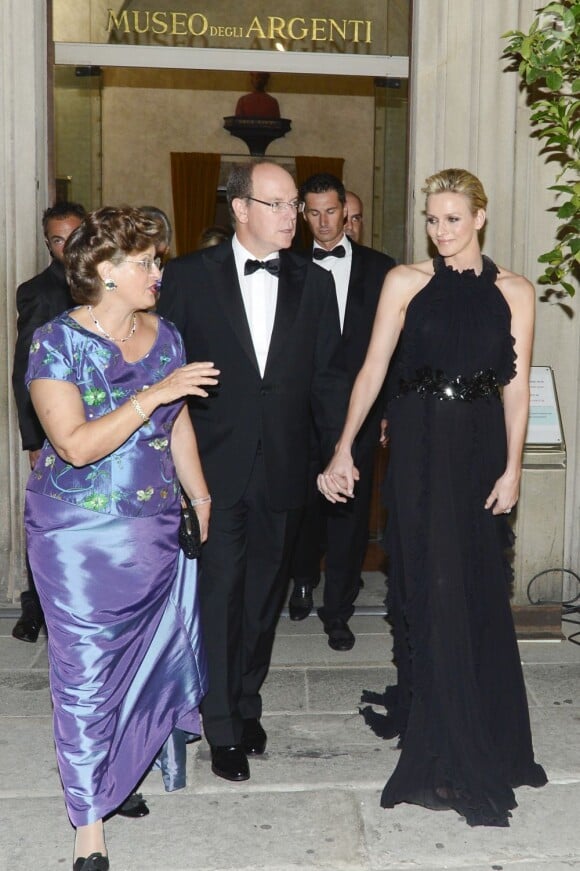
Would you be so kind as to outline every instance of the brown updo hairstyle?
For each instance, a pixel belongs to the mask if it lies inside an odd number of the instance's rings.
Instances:
[[[447,192],[464,194],[469,199],[471,211],[474,215],[481,209],[485,211],[487,207],[488,199],[485,193],[483,186],[478,178],[467,170],[461,169],[446,169],[432,175],[426,179],[421,191],[425,194],[427,199],[430,195]]]
[[[96,304],[100,298],[103,291],[103,285],[97,270],[99,264],[107,260],[118,264],[128,255],[140,253],[155,245],[159,230],[158,224],[138,209],[127,206],[114,207],[106,206],[89,213],[83,221],[72,233],[65,244],[63,252],[66,275],[73,300],[80,304]]]

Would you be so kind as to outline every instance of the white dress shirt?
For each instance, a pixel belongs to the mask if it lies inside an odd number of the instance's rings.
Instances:
[[[277,301],[278,283],[278,277],[270,274],[266,269],[259,269],[250,275],[244,275],[245,261],[258,259],[241,245],[236,235],[233,236],[232,245],[241,292],[254,348],[258,363],[260,374],[264,375],[274,322]],[[262,259],[265,261],[278,258],[280,253],[275,252]]]
[[[352,263],[352,247],[347,236],[344,235],[333,247],[334,248],[341,244],[345,250],[345,256],[341,258],[334,256],[328,256],[321,260],[315,260],[316,264],[324,268],[332,273],[334,280],[339,312],[341,334],[343,330],[347,301],[351,267]],[[323,247],[314,240],[314,248],[321,248]]]

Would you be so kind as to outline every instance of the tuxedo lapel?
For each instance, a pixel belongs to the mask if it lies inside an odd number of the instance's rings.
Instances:
[[[347,300],[343,330],[343,337],[348,338],[355,326],[364,305],[364,258],[360,248],[351,242],[352,250],[351,268],[350,272],[347,296]]]
[[[278,356],[282,353],[285,341],[291,329],[297,314],[301,298],[304,283],[306,276],[307,262],[296,259],[291,253],[281,252],[281,264],[278,288],[276,310],[272,335],[265,370],[265,375]]]
[[[207,250],[207,268],[214,285],[217,298],[242,348],[258,372],[259,368],[241,292],[231,242]]]

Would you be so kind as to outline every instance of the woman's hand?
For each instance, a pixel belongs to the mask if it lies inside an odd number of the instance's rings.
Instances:
[[[330,503],[347,502],[347,498],[354,498],[354,483],[359,480],[359,473],[354,464],[350,451],[337,449],[333,458],[323,473],[318,476],[317,481],[318,490]]]
[[[505,472],[495,483],[486,501],[484,506],[487,510],[491,508],[494,515],[505,514],[509,514],[518,501],[520,484],[519,477]]]
[[[211,509],[211,503],[210,501],[194,506],[195,511],[200,525],[201,539],[202,544],[208,539],[209,524]]]
[[[213,362],[204,361],[187,364],[173,371],[165,378],[140,394],[139,401],[145,406],[147,394],[158,400],[157,404],[166,404],[177,400],[183,397],[194,395],[204,397],[209,396],[204,386],[213,386],[218,384],[217,377],[221,371],[214,367]]]

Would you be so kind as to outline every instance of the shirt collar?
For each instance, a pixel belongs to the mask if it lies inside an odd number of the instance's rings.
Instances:
[[[352,251],[350,240],[343,232],[343,235],[336,243],[331,249],[323,249],[326,250],[333,250],[340,245],[344,246],[346,256],[350,256]],[[324,248],[315,239],[313,243],[313,248]]]
[[[278,258],[280,254],[280,251],[275,251],[262,258],[258,258],[243,246],[236,234],[233,235],[232,242],[232,246],[236,262],[244,265],[246,260],[260,260],[264,262],[269,260]]]

